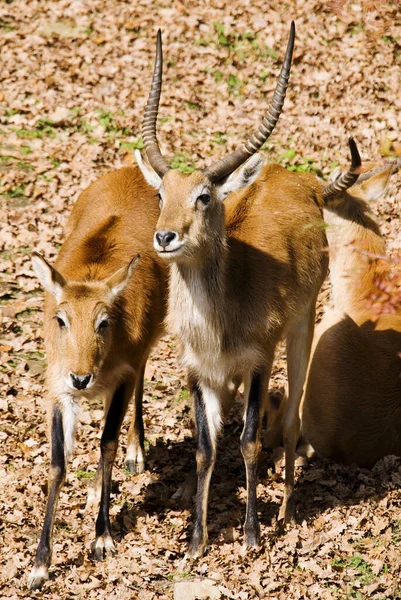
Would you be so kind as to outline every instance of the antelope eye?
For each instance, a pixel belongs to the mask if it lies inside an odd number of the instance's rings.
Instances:
[[[199,195],[197,199],[198,200],[202,202],[205,205],[209,203],[211,198],[210,194],[206,193],[202,193],[204,194]]]
[[[107,328],[109,324],[108,320],[104,319],[99,323],[98,327],[98,331],[103,330]]]
[[[159,207],[161,210],[163,203],[163,201],[161,196],[160,193],[158,193]]]
[[[59,327],[62,328],[64,328],[66,325],[65,321],[59,316],[56,317]]]

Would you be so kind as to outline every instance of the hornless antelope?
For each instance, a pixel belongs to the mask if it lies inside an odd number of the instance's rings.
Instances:
[[[282,107],[288,82],[295,32],[293,22],[286,54],[272,102],[267,114],[257,132],[231,155],[205,170],[186,175],[170,168],[160,151],[156,136],[156,121],[161,89],[162,69],[161,36],[158,32],[155,71],[142,129],[146,153],[150,166],[145,165],[137,152],[137,160],[148,182],[159,191],[161,210],[154,237],[154,245],[160,257],[168,261],[171,266],[167,323],[181,343],[181,358],[188,371],[194,401],[198,436],[197,465],[197,488],[194,529],[187,556],[194,557],[202,553],[207,542],[206,520],[209,483],[216,457],[216,443],[223,419],[232,405],[239,385],[245,383],[245,420],[241,440],[241,448],[246,467],[248,499],[244,529],[246,546],[257,547],[261,541],[256,502],[257,463],[261,445],[259,439],[263,401],[266,395],[276,344],[282,336],[286,336],[289,389],[289,398],[284,424],[286,463],[285,495],[279,518],[287,523],[293,516],[294,457],[299,427],[299,408],[313,333],[316,299],[327,270],[326,238],[322,224],[321,186],[311,174],[290,173],[277,164],[262,167],[264,158],[256,153],[274,129]],[[225,204],[221,201],[232,192]]]
[[[49,415],[51,422],[51,461],[48,498],[44,523],[34,565],[27,585],[32,589],[39,588],[48,577],[48,569],[51,561],[53,524],[59,493],[65,477],[67,460],[71,454],[79,402],[82,397],[90,400],[101,395],[104,399],[105,423],[101,441],[101,456],[98,471],[101,481],[101,499],[96,525],[95,557],[101,560],[106,552],[114,552],[109,515],[110,492],[112,469],[117,449],[119,432],[130,399],[135,389],[135,414],[130,428],[126,465],[133,472],[142,472],[144,468],[144,431],[142,415],[142,396],[145,364],[151,348],[162,333],[165,314],[167,282],[165,265],[154,252],[151,241],[158,216],[158,199],[153,189],[147,184],[138,168],[128,167],[105,175],[83,192],[72,210],[67,229],[67,238],[53,268],[41,255],[34,253],[32,260],[35,271],[46,292],[44,323],[45,343],[48,359],[47,379],[50,400]]]
[[[369,173],[360,177],[357,184],[346,192],[337,193],[333,190],[325,195],[325,217],[330,257],[330,272],[334,310],[328,312],[316,330],[307,384],[301,414],[303,436],[318,454],[345,464],[355,463],[362,467],[371,467],[381,458],[389,454],[401,455],[401,305],[394,314],[386,314],[376,317],[368,307],[368,299],[378,294],[376,284],[389,270],[388,262],[379,258],[386,255],[386,245],[368,202],[378,199],[387,189],[394,166],[390,165],[368,178]]]

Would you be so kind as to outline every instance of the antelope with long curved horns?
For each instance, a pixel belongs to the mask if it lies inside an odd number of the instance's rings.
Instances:
[[[194,526],[188,556],[195,557],[202,553],[207,542],[206,520],[209,484],[215,460],[217,438],[223,421],[233,403],[239,385],[244,381],[245,415],[241,446],[246,468],[247,488],[247,507],[244,529],[246,546],[257,547],[260,543],[260,528],[257,514],[256,491],[261,421],[276,344],[283,335],[286,339],[289,386],[290,391],[284,425],[286,461],[285,494],[279,517],[286,522],[293,518],[294,457],[299,425],[298,414],[313,333],[316,299],[327,269],[326,237],[322,225],[322,207],[321,186],[313,175],[288,172],[279,165],[263,166],[264,158],[257,152],[274,129],[283,105],[289,77],[296,28],[292,22],[287,50],[272,102],[257,132],[233,153],[205,170],[186,175],[170,168],[160,151],[156,136],[156,122],[162,81],[162,49],[160,31],[157,38],[157,53],[152,85],[143,123],[143,140],[150,167],[143,163],[138,152],[137,160],[148,182],[159,191],[161,210],[154,237],[154,248],[171,266],[167,324],[181,342],[181,358],[188,371],[195,407],[198,439],[197,462],[197,489]]]

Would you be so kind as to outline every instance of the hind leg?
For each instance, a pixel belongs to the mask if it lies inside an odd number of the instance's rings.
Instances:
[[[295,518],[294,483],[295,456],[296,446],[299,438],[300,424],[299,409],[306,377],[313,337],[315,316],[315,301],[289,328],[287,335],[287,360],[288,382],[288,399],[283,418],[283,434],[285,457],[285,490],[283,502],[279,514],[279,519],[283,524],[294,522]]]
[[[111,484],[112,478],[112,470],[117,450],[119,434],[122,422],[125,415],[130,398],[131,398],[134,386],[134,379],[132,378],[119,385],[114,394],[107,412],[104,428],[101,440],[101,453],[102,485],[99,511],[96,523],[96,538],[93,549],[96,560],[102,560],[107,553],[114,554],[115,550],[114,543],[112,539],[109,513]]]
[[[143,394],[144,376],[146,361],[138,371],[136,377],[135,386],[134,409],[134,413],[128,434],[127,452],[125,462],[126,470],[134,474],[139,474],[144,472],[145,468],[144,433],[143,415],[142,406]]]

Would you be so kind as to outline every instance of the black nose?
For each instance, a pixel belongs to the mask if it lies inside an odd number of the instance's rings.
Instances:
[[[161,231],[163,230],[155,232],[155,237],[158,244],[164,248],[166,248],[169,244],[169,243],[179,236],[178,235],[177,233],[173,231]]]
[[[85,389],[88,385],[92,377],[91,373],[83,376],[77,375],[73,373],[70,373],[71,380],[73,385],[76,389],[81,390]]]

